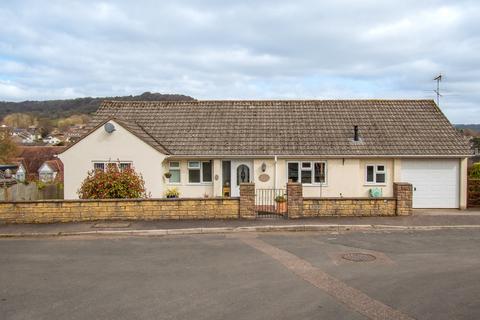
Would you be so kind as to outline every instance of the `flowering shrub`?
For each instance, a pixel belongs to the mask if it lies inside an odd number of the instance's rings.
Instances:
[[[127,168],[120,171],[116,165],[107,165],[105,171],[101,170],[93,170],[89,172],[78,191],[79,197],[82,199],[108,199],[131,198],[146,198],[147,196],[142,175],[136,172],[131,168]]]

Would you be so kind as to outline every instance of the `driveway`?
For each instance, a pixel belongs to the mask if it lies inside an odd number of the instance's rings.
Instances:
[[[480,233],[476,230],[443,230],[445,231],[314,233],[280,233],[104,238],[80,237],[20,239],[0,239],[0,313],[3,319],[466,319],[480,318],[478,299],[480,295]],[[347,258],[373,261],[355,262],[343,258],[346,253]],[[351,253],[362,253],[367,255],[359,256]]]

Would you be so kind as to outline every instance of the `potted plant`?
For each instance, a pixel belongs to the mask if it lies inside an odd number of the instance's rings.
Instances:
[[[167,172],[164,174],[165,178],[169,179],[172,175],[170,172]]]
[[[278,213],[282,213],[282,214],[287,212],[287,199],[285,195],[279,195],[275,197],[276,206],[277,210]]]
[[[165,193],[166,198],[178,198],[180,194],[180,193],[177,188],[169,188],[171,189],[167,189],[167,191]]]

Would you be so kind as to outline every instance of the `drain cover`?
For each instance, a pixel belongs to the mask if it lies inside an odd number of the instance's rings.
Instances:
[[[345,253],[347,254],[343,254],[342,257],[343,259],[355,262],[367,262],[376,260],[376,258],[374,255],[362,253]]]

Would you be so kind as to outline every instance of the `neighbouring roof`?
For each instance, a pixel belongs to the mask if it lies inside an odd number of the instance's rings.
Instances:
[[[55,155],[61,153],[66,147],[44,146],[25,146],[23,147],[19,147],[18,150],[17,158],[16,160],[23,163],[28,174],[33,175],[37,175],[39,169],[44,162],[50,160],[56,160]]]
[[[58,159],[48,160],[46,161],[41,165],[45,164],[49,166],[52,171],[57,172],[63,172],[63,164],[61,160],[57,158]],[[41,166],[39,169],[40,170]]]
[[[190,101],[174,102],[104,101],[86,129],[91,131],[110,119],[116,119],[125,125],[137,136],[158,149],[163,149],[174,155],[325,155],[353,156],[358,155],[390,156],[395,155],[426,155],[430,156],[467,155],[471,153],[468,143],[454,128],[432,100],[323,100],[301,101],[288,100],[284,101]],[[359,128],[360,142],[353,142],[353,128],[356,124]]]

